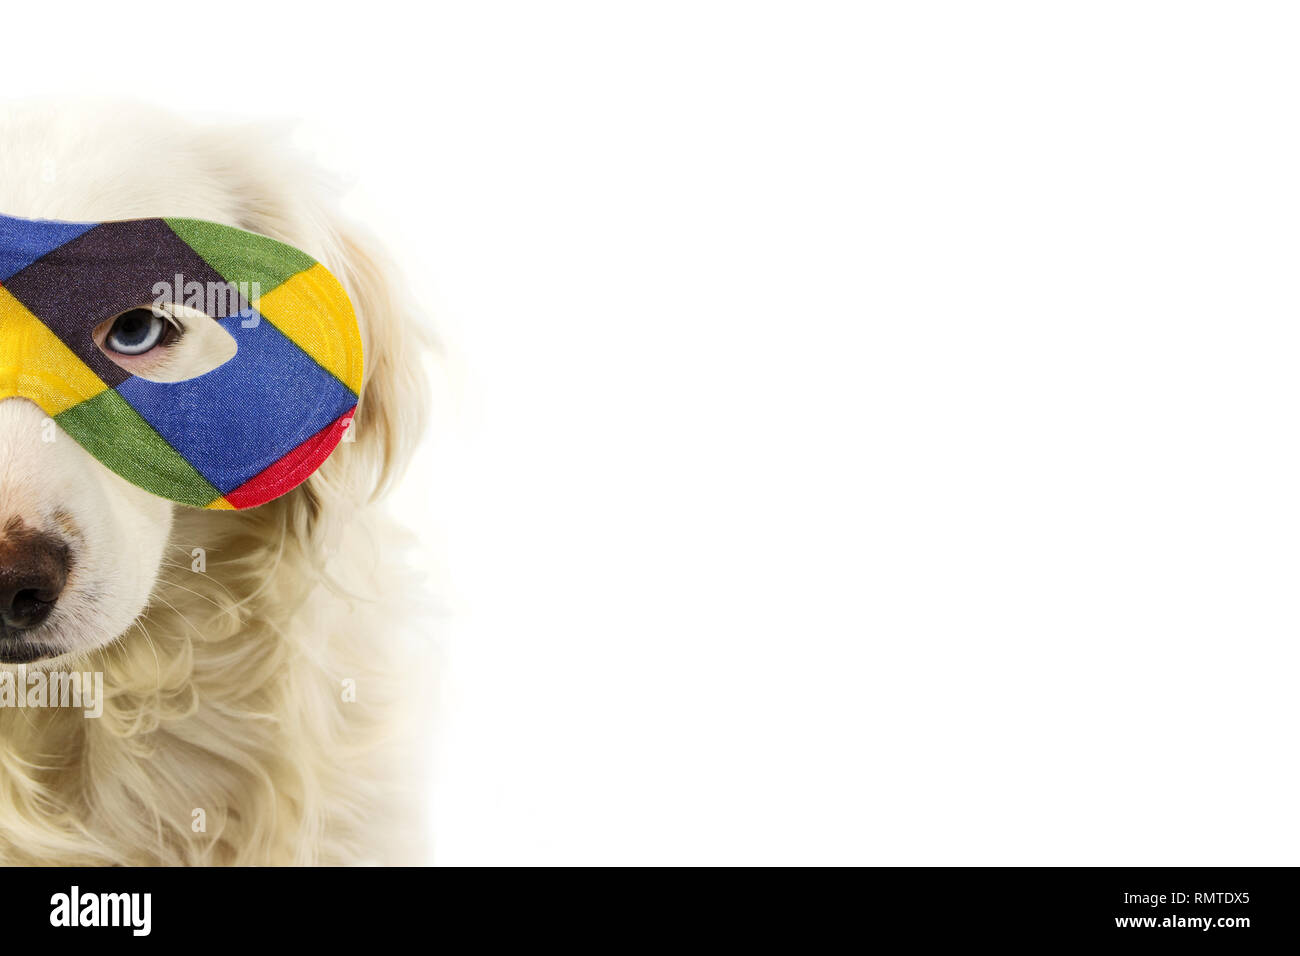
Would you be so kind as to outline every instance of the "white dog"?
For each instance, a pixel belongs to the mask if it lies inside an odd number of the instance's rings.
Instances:
[[[344,443],[306,484],[269,504],[243,512],[211,512],[171,505],[123,481],[62,433],[50,443],[45,412],[22,397],[0,400],[0,663],[0,671],[103,672],[102,717],[65,707],[0,707],[0,862],[15,864],[321,864],[421,862],[426,851],[421,820],[421,765],[412,734],[422,693],[419,651],[401,637],[410,587],[400,554],[402,538],[374,503],[402,470],[423,427],[426,393],[420,360],[427,337],[392,284],[391,272],[325,202],[326,187],[263,128],[189,128],[172,117],[137,111],[0,107],[0,212],[17,217],[87,221],[173,216],[213,220],[280,239],[321,260],[347,287],[361,324],[366,370],[353,443]],[[36,617],[13,621],[31,611],[4,581],[14,566],[51,577]]]

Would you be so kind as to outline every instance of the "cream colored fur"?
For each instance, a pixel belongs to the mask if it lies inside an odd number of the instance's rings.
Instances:
[[[101,539],[95,562],[145,553],[143,585],[105,566],[120,589],[83,587],[84,619],[62,624],[69,653],[57,659],[57,669],[103,670],[107,701],[100,720],[66,709],[0,709],[0,862],[11,864],[334,864],[423,862],[428,848],[422,824],[422,721],[429,695],[427,636],[405,564],[401,534],[377,501],[400,473],[424,425],[425,394],[419,359],[427,341],[390,269],[332,209],[328,186],[265,129],[192,127],[172,117],[133,109],[20,107],[0,108],[0,211],[17,216],[88,220],[174,215],[215,220],[270,235],[309,251],[343,280],[356,305],[365,345],[366,377],[354,434],[307,484],[273,503],[242,513],[207,512],[150,503],[87,456],[78,465],[100,470],[108,507],[130,516],[85,533]],[[0,436],[0,480],[0,506],[23,511],[24,452],[17,423],[9,441]],[[145,602],[133,625],[96,632],[94,600],[118,601],[132,613]],[[37,414],[24,399],[8,399],[17,416]],[[191,570],[196,547],[206,552],[206,572]],[[161,563],[146,556],[153,538],[163,543]],[[354,681],[357,702],[344,701],[344,681]],[[206,831],[195,832],[196,809],[206,817]],[[35,480],[27,492],[53,495]]]

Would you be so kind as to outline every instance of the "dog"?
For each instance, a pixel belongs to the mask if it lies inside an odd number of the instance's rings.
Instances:
[[[287,146],[284,135],[260,126],[191,124],[141,107],[0,105],[0,211],[10,216],[83,222],[171,216],[208,220],[269,236],[308,252],[342,281],[358,315],[366,370],[353,432],[316,474],[289,494],[247,511],[207,511],[169,503],[129,484],[64,435],[52,437],[46,413],[25,397],[0,400],[0,674],[102,673],[101,714],[63,706],[0,706],[0,863],[12,865],[329,865],[422,863],[428,855],[423,793],[428,651],[404,551],[407,534],[384,513],[383,497],[401,475],[426,426],[429,384],[422,364],[434,341],[384,256],[333,207],[330,182]]]

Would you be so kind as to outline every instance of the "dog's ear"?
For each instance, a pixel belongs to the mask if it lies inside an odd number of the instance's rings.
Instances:
[[[428,410],[428,385],[424,365],[433,345],[432,338],[394,264],[380,252],[374,242],[361,237],[354,229],[343,229],[337,234],[340,259],[333,267],[349,293],[358,318],[364,350],[364,377],[356,419],[341,454],[326,463],[337,465],[324,477],[343,482],[350,499],[357,504],[380,497],[404,471],[425,428]]]
[[[324,514],[344,515],[381,497],[403,473],[425,429],[428,416],[429,388],[424,364],[435,343],[396,267],[374,242],[349,225],[333,229],[331,246],[322,262],[341,280],[351,299],[358,320],[364,352],[364,376],[357,412],[349,432],[322,468],[297,491],[308,512],[309,532],[313,538],[329,537],[329,529],[321,527]]]

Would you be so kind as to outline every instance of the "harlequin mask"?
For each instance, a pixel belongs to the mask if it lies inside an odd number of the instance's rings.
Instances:
[[[348,431],[362,385],[362,344],[351,304],[339,282],[308,254],[266,237],[211,222],[186,219],[146,219],[84,224],[0,217],[0,400],[21,396],[36,403],[77,443],[116,474],[151,493],[181,504],[214,509],[244,509],[287,493],[316,471]],[[147,308],[157,316],[166,302],[201,314],[198,322],[216,322],[235,342],[234,356],[213,369],[183,381],[156,381],[131,372],[107,356],[93,336],[107,321]]]

